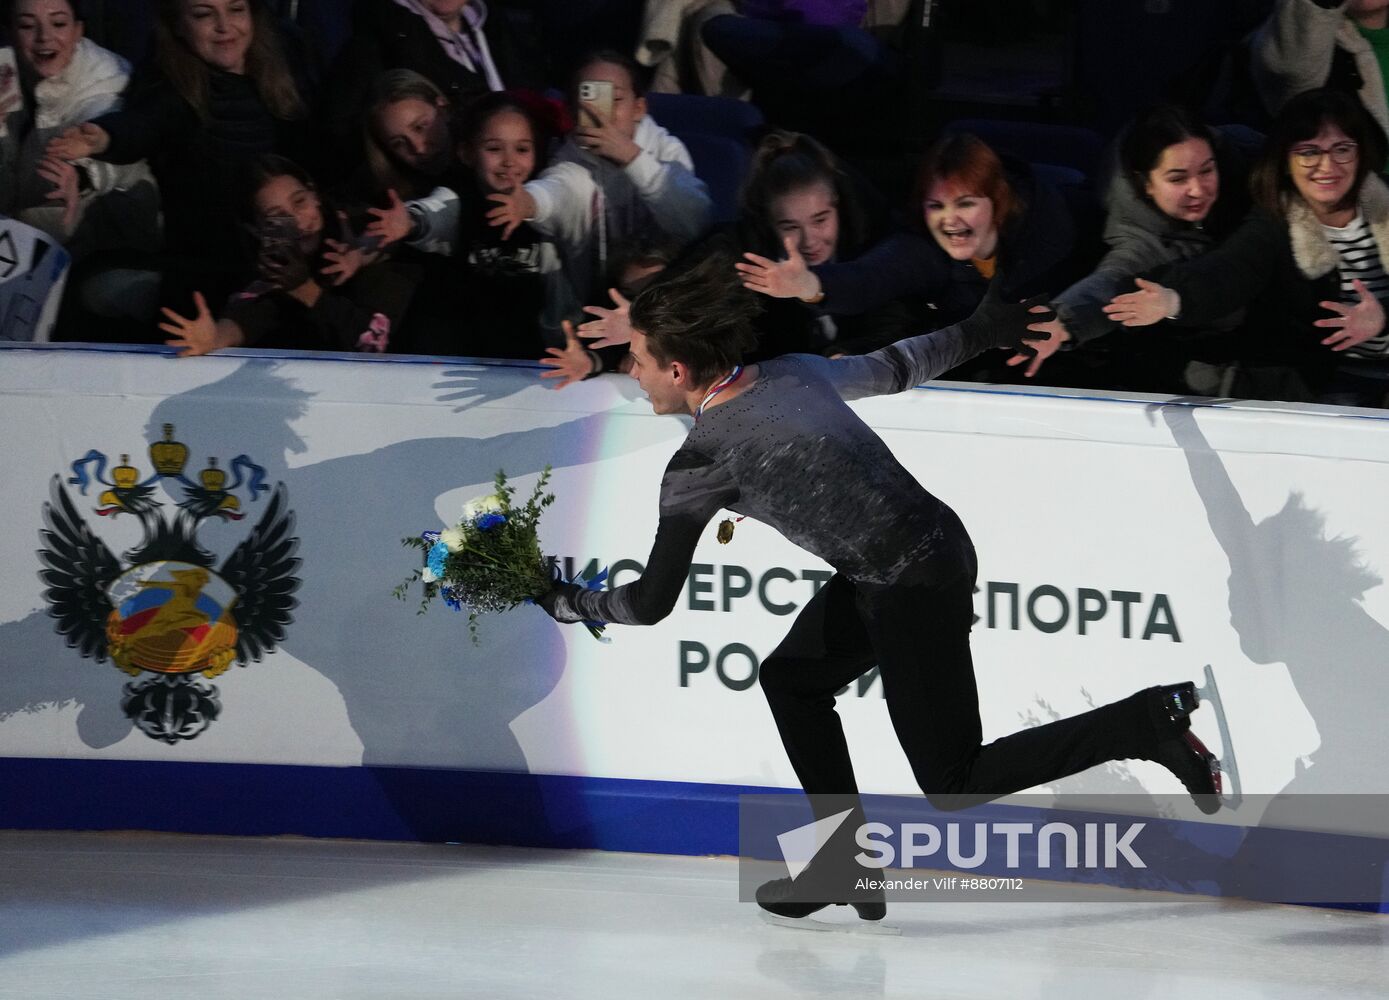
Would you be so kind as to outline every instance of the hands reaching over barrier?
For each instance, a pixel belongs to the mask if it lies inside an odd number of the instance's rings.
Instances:
[[[1353,304],[1325,301],[1320,302],[1319,306],[1337,315],[1315,321],[1314,325],[1320,328],[1334,329],[1333,333],[1321,340],[1322,344],[1331,347],[1332,351],[1341,352],[1373,338],[1382,332],[1385,324],[1385,312],[1383,307],[1361,280],[1356,279],[1352,282],[1359,300]]]
[[[166,307],[160,310],[167,321],[159,323],[159,329],[172,335],[166,344],[177,349],[179,358],[204,355],[223,348],[240,346],[243,341],[240,329],[232,322],[214,320],[203,295],[199,292],[194,292],[195,314],[191,317],[185,317]]]
[[[412,229],[412,221],[408,208],[393,188],[387,191],[389,204],[386,209],[371,207],[366,210],[374,219],[367,225],[365,236],[378,242],[379,246],[385,246],[408,238]]]
[[[748,251],[743,260],[734,264],[746,289],[776,298],[796,298],[806,302],[817,301],[821,297],[822,287],[819,278],[810,270],[797,246],[797,237],[788,234],[783,240],[787,259],[778,262]]]
[[[503,227],[502,240],[508,239],[520,225],[535,215],[536,205],[533,197],[525,190],[524,186],[518,186],[515,191],[508,193],[496,193],[486,196],[489,201],[497,204],[487,212],[488,225],[495,227]]]
[[[969,334],[980,335],[994,347],[1011,349],[1024,358],[1032,358],[1038,354],[1037,344],[1047,342],[1052,336],[1053,324],[1057,319],[1044,294],[1017,302],[1005,301],[998,282],[991,282],[988,291],[973,314],[960,324]]]
[[[1102,309],[1109,318],[1127,327],[1152,325],[1166,319],[1172,319],[1179,315],[1181,306],[1180,297],[1177,292],[1160,284],[1140,278],[1135,278],[1135,283],[1138,287],[1137,291],[1117,296]]]
[[[587,346],[596,349],[630,343],[631,331],[629,320],[630,302],[615,288],[609,288],[609,294],[614,305],[613,309],[597,306],[584,306],[583,311],[598,318],[583,323],[578,329],[579,336],[592,342]]]
[[[567,342],[564,348],[548,347],[545,352],[547,356],[540,359],[540,364],[552,370],[541,373],[541,378],[561,380],[554,384],[555,389],[561,389],[598,373],[601,369],[601,361],[596,353],[583,345],[570,322],[566,320],[561,323]]]
[[[1013,367],[1028,363],[1023,375],[1029,379],[1035,376],[1047,359],[1059,351],[1063,345],[1071,340],[1071,335],[1059,317],[1046,321],[1042,321],[1029,324],[1028,330],[1047,334],[1047,338],[1030,341],[1031,353],[1019,352],[1007,360],[1006,365]],[[1039,307],[1034,306],[1032,311],[1036,313],[1040,312]]]

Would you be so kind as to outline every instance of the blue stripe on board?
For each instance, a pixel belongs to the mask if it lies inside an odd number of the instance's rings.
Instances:
[[[693,855],[739,854],[739,795],[787,795],[788,816],[801,804],[798,793],[764,787],[423,768],[359,767],[0,757],[0,829],[51,830],[141,830],[206,835],[275,836],[280,835],[408,841],[489,843],[531,847]],[[1369,846],[1381,887],[1379,902],[1321,903],[1340,908],[1389,912],[1382,883],[1389,866],[1389,846],[1382,840],[1331,834],[1272,831],[1276,837],[1303,837],[1305,842],[1277,851],[1278,864],[1304,850],[1312,856],[1340,856],[1348,845]],[[1175,830],[1172,843],[1239,834],[1239,828],[1165,820]],[[1057,811],[995,804],[1012,819],[1057,818]],[[993,858],[975,874],[1056,877],[1027,868],[1003,870]],[[1170,891],[1240,895],[1239,887],[1158,885]],[[915,812],[939,819],[925,801],[901,800]]]
[[[737,854],[738,795],[779,791],[755,787],[441,769],[20,758],[0,758],[0,829],[131,830],[272,837],[276,835],[437,842],[464,842],[673,854]]]

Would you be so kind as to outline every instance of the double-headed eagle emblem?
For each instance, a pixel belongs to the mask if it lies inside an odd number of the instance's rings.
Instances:
[[[263,482],[264,470],[242,454],[231,462],[232,482],[213,458],[194,482],[184,476],[189,448],[173,438],[174,425],[164,424],[164,439],[149,447],[153,471],[144,480],[125,454],[106,478],[106,455],[94,450],[73,465],[69,481],[84,496],[96,482],[105,487],[93,512],[103,517],[135,516],[143,529],[140,542],[118,559],[87,523],[59,476],[52,477],[51,502],[44,504],[40,575],[57,631],[84,656],[102,663],[109,657],[118,668],[135,677],[147,672],[154,676],[125,685],[122,706],[134,725],[151,737],[172,744],[199,736],[221,712],[217,688],[198,679],[215,677],[235,662],[242,666],[257,661],[283,641],[297,601],[298,539],[292,535],[294,521],[282,482],[271,491]],[[215,556],[198,544],[197,528],[210,517],[235,522],[245,517],[238,492],[243,486],[251,504],[271,493],[257,524],[217,569]],[[166,519],[155,486],[171,495],[182,492],[174,517]]]

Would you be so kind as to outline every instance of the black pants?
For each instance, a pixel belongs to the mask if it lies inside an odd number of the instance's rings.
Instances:
[[[984,746],[969,641],[972,618],[972,581],[964,576],[946,585],[926,587],[857,585],[837,573],[804,607],[784,640],[762,665],[760,679],[791,763],[805,791],[811,795],[855,794],[857,788],[834,694],[877,663],[892,724],[922,792],[937,808],[955,808],[1040,785],[1110,760],[1147,755],[1155,738],[1143,693],[1064,720],[1022,730]]]

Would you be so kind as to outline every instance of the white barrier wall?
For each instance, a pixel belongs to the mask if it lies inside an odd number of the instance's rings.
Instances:
[[[653,415],[632,381],[609,376],[556,393],[523,366],[235,355],[176,361],[164,355],[28,348],[0,352],[0,416],[6,429],[0,573],[0,756],[355,765],[384,764],[773,786],[795,786],[754,674],[827,569],[755,521],[741,522],[730,545],[717,545],[711,523],[677,612],[654,628],[611,627],[608,646],[529,607],[482,620],[479,645],[468,641],[465,618],[438,604],[424,616],[389,595],[419,558],[398,540],[449,520],[504,467],[524,496],[548,462],[558,499],[541,526],[545,548],[581,566],[593,559],[630,581],[650,550],[660,476],[689,421]],[[1367,411],[1185,405],[938,385],[855,405],[923,484],[959,511],[980,553],[974,648],[986,739],[1216,667],[1249,793],[1388,791],[1389,601],[1379,580],[1389,563],[1389,420]],[[107,485],[68,483],[77,461],[101,452],[108,481],[124,453],[145,482],[165,424],[188,450],[182,474],[194,485],[212,457],[228,475],[242,520],[203,519],[195,536],[220,567],[263,517],[279,485],[298,540],[297,603],[274,651],[197,683],[215,689],[221,712],[192,737],[163,742],[135,728],[121,706],[126,684],[149,684],[64,644],[40,578],[40,533],[55,481],[124,571],[142,532],[135,514],[98,514]],[[872,675],[839,700],[863,790],[907,793],[915,788]],[[1154,764],[1100,768],[1057,787],[1073,791],[1172,792],[1176,784]],[[186,494],[174,478],[152,479],[150,499],[169,523]],[[271,490],[251,496],[256,466]],[[1197,727],[1214,742],[1212,721],[1198,714]]]

